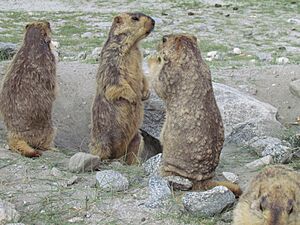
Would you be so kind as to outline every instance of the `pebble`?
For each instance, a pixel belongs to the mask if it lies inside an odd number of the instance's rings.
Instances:
[[[233,173],[229,172],[222,172],[222,174],[226,180],[227,180],[233,183],[238,183],[239,180],[237,175]]]
[[[257,169],[266,165],[272,164],[273,160],[272,156],[268,155],[264,157],[263,157],[252,162],[246,164],[245,166],[250,169]]]
[[[285,57],[280,57],[276,59],[276,63],[281,64],[287,64],[289,61],[289,59]]]
[[[238,55],[240,55],[242,53],[240,49],[241,48],[234,48],[233,50],[233,54]]]
[[[99,157],[91,154],[82,152],[78,152],[70,158],[69,163],[69,170],[72,172],[78,173],[82,172],[91,171],[97,170],[100,167],[101,161]]]

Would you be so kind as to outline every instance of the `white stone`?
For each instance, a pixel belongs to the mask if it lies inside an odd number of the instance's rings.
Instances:
[[[285,57],[280,57],[276,59],[276,63],[281,64],[287,64],[289,61],[289,59]]]
[[[250,169],[257,169],[263,166],[271,164],[273,161],[273,159],[271,155],[266,155],[268,156],[263,157],[252,162],[246,164],[245,166]]]
[[[233,50],[233,54],[240,55],[242,53],[240,49],[238,48],[234,48]]]
[[[98,183],[100,188],[106,191],[124,191],[128,189],[129,185],[128,179],[120,173],[116,171],[110,170],[104,170],[96,173],[96,179]]]
[[[218,51],[211,51],[207,53],[207,57],[213,59],[218,59],[219,57]]]
[[[91,154],[82,152],[78,152],[70,158],[69,163],[69,169],[71,172],[75,172],[77,173],[81,172],[92,171],[98,169],[101,163],[101,161],[99,157]]]
[[[238,183],[239,180],[237,175],[233,173],[229,172],[222,172],[222,174],[226,180],[227,180],[233,183]]]

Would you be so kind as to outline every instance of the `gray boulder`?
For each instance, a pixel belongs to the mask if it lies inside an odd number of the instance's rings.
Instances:
[[[144,163],[142,165],[147,176],[148,175],[158,175],[159,173],[159,169],[161,164],[162,158],[162,153],[160,153],[155,156],[154,156],[149,159]]]
[[[12,43],[6,43],[0,42],[0,61],[3,60],[8,60],[10,59],[16,54],[17,50],[17,45]]]
[[[129,185],[128,179],[120,173],[116,171],[110,170],[103,170],[105,171],[100,171],[96,173],[96,179],[98,184],[100,188],[106,191],[124,191],[128,189]]]
[[[68,166],[70,171],[76,173],[84,172],[89,171],[93,171],[99,168],[101,163],[101,161],[99,157],[94,155],[82,152],[78,152],[70,158],[69,162],[69,166]]]
[[[171,195],[171,190],[168,184],[168,182],[161,177],[159,176],[154,176],[150,177],[148,186],[149,190],[149,196],[145,204],[146,207],[151,208],[158,208],[164,206]]]
[[[169,184],[173,189],[174,190],[179,190],[186,191],[191,189],[193,185],[193,183],[188,179],[183,177],[177,176],[168,176],[163,178],[170,183]]]
[[[8,222],[18,222],[20,218],[20,215],[16,210],[14,205],[4,200],[1,200],[0,198],[0,224],[4,224]]]
[[[273,159],[271,155],[266,155],[268,156],[265,156],[261,158],[246,164],[245,166],[250,169],[255,170],[267,165],[271,164],[273,161]]]
[[[292,94],[300,98],[300,79],[297,80],[293,81],[292,81],[289,86],[289,89]]]
[[[182,200],[184,206],[187,211],[198,215],[209,216],[209,217],[220,214],[222,211],[229,207],[233,205],[235,201],[235,197],[233,193],[228,189],[222,186],[218,186],[210,190],[203,192],[189,192],[185,194]]]

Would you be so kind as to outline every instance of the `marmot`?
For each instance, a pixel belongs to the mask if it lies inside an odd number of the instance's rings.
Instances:
[[[241,197],[234,211],[234,225],[300,225],[300,173],[293,170],[285,166],[279,165],[265,167],[258,175],[254,177]]]
[[[51,36],[51,30],[49,22],[34,22],[27,25],[23,42],[21,47],[13,59],[4,78],[2,89],[0,95],[0,111],[4,119],[8,132],[8,144],[11,150],[16,151],[27,157],[36,157],[42,154],[36,149],[47,150],[51,147],[54,136],[54,129],[52,123],[52,106],[55,99],[56,87],[56,65],[55,58],[50,48]]]
[[[203,60],[200,51],[197,46],[197,40],[194,36],[183,34],[176,35],[167,35],[163,37],[163,42],[160,46],[159,56],[155,59],[153,57],[149,59],[149,67],[154,76],[153,81],[153,86],[156,92],[163,100],[166,106],[166,119],[161,134],[161,140],[163,148],[163,154],[162,175],[166,176],[173,175],[178,175],[194,181],[194,186],[200,188],[199,185],[204,188],[213,187],[218,185],[222,185],[226,186],[239,195],[241,191],[238,186],[228,182],[219,182],[207,181],[214,176],[216,167],[218,166],[220,155],[224,140],[224,130],[221,115],[216,102],[213,91],[210,70]]]
[[[92,124],[90,149],[91,153],[97,155],[103,160],[125,157],[125,161],[129,164],[134,163],[139,154],[139,150],[142,140],[139,130],[143,119],[143,105],[142,101],[149,98],[149,90],[147,82],[142,70],[142,55],[137,44],[150,33],[154,28],[155,23],[153,19],[148,16],[141,13],[122,13],[114,18],[112,26],[110,30],[108,39],[103,48],[100,55],[100,62],[96,78],[97,82],[97,89],[92,108]]]

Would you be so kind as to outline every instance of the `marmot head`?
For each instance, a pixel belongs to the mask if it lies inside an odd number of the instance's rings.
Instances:
[[[261,179],[260,182],[254,185],[253,196],[254,200],[250,201],[245,201],[249,204],[250,212],[251,216],[249,217],[255,221],[262,221],[258,224],[273,225],[286,225],[291,224],[297,220],[299,211],[299,200],[295,200],[299,197],[300,190],[299,189],[299,182],[297,185],[297,177],[296,172],[286,171],[282,171],[282,173],[278,173],[278,170],[282,170],[284,169],[277,167],[274,171],[274,167],[271,167],[264,170],[263,176],[259,175],[256,178]]]
[[[162,42],[159,47],[160,49],[160,54],[165,62],[173,62],[177,64],[177,62],[182,63],[186,62],[184,61],[189,61],[190,59],[189,55],[196,55],[195,52],[196,54],[198,50],[197,43],[197,38],[194,36],[186,34],[170,34],[172,35],[167,35],[163,36],[162,41]]]
[[[144,14],[140,13],[122,13],[114,18],[113,23],[111,29],[109,33],[109,38],[116,41],[122,45],[125,46],[131,47],[150,34],[150,32],[154,29],[155,21],[150,17]]]
[[[26,25],[26,31],[24,39],[24,44],[32,46],[33,45],[49,45],[51,41],[51,32],[50,23],[46,21],[36,21],[38,22],[33,22]]]

